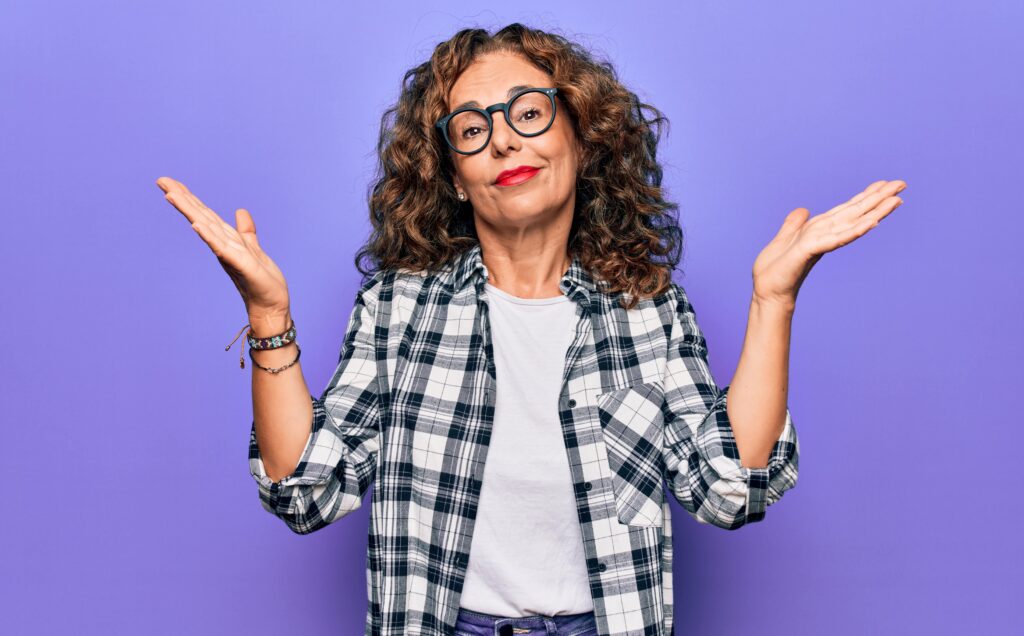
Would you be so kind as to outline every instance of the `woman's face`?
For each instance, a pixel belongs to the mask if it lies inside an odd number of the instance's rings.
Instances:
[[[574,207],[579,149],[571,122],[562,102],[556,97],[556,118],[549,129],[536,137],[523,137],[511,129],[500,112],[493,113],[493,130],[487,147],[473,155],[462,155],[449,149],[455,168],[454,184],[457,191],[464,193],[472,205],[479,231],[481,223],[499,229],[514,229],[568,218],[570,224]],[[552,87],[551,76],[519,56],[506,53],[493,53],[479,58],[464,71],[452,88],[448,99],[449,113],[464,102],[475,101],[478,108],[509,101],[508,90],[515,86]],[[496,182],[500,172],[526,166],[539,169],[530,179],[517,183]]]

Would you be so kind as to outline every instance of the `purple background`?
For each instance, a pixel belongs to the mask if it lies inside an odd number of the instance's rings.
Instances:
[[[802,444],[800,483],[758,523],[733,533],[695,523],[675,502],[677,634],[1008,633],[1021,589],[1020,502],[1022,311],[1021,271],[1022,9],[1021,2],[693,2],[549,4],[539,15],[513,3],[313,3],[180,1],[172,3],[6,3],[0,13],[2,265],[5,277],[1,463],[4,633],[204,634],[361,633],[366,609],[365,556],[369,505],[319,533],[300,537],[260,507],[246,459],[251,414],[250,367],[238,369],[239,344],[223,349],[247,320],[238,293],[208,248],[153,183],[162,174],[180,179],[231,224],[238,206],[251,210],[264,246],[288,277],[310,391],[319,395],[332,374],[359,279],[351,258],[368,231],[366,203],[380,114],[397,97],[402,75],[460,27],[499,27],[513,21],[560,30],[613,60],[624,82],[667,114],[673,124],[661,150],[670,197],[680,203],[688,252],[677,278],[694,301],[719,385],[730,382],[744,338],[753,260],[795,206],[820,214],[878,179],[904,179],[904,204],[880,226],[819,262],[803,286],[793,323],[789,402]]]

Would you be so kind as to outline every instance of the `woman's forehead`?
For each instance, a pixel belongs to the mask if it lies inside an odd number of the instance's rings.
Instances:
[[[483,102],[476,100],[470,100],[458,103],[450,109],[455,110],[465,107],[485,108],[491,104],[509,100],[518,93],[525,90],[533,88],[543,88],[543,86],[537,86],[530,84],[517,84],[508,88],[501,99],[486,100]]]
[[[448,96],[449,109],[454,110],[467,104],[478,107],[484,107],[497,102],[505,101],[517,92],[528,87],[549,87],[551,81],[548,75],[521,57],[509,54],[489,54],[473,62],[459,77],[453,85]]]

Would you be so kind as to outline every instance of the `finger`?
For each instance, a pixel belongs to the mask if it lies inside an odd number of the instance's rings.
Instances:
[[[164,176],[157,179],[157,184],[165,193],[176,192],[186,192],[188,188],[185,188],[184,184],[177,180],[166,176]]]
[[[218,235],[226,245],[232,245],[236,247],[241,247],[241,238],[233,227],[218,215],[217,213],[207,206],[184,185],[179,183],[183,196],[192,202],[194,209],[199,210],[208,223],[211,231],[217,233]]]
[[[885,180],[879,180],[869,185],[866,189],[849,200],[846,204],[849,204],[858,202],[869,195],[878,191],[884,187],[889,182]]]
[[[262,250],[260,246],[256,232],[255,223],[250,213],[243,208],[239,208],[236,212],[236,223],[240,237],[248,244],[255,248],[257,252],[262,254]]]
[[[173,189],[181,191],[185,193],[191,193],[190,189],[182,182],[173,178],[167,177],[168,181],[168,185]]]
[[[204,219],[205,215],[200,211],[195,209],[192,203],[183,196],[179,190],[170,190],[164,197],[167,201],[187,218],[190,223],[194,223],[198,220]]]
[[[880,180],[871,184],[864,190],[845,202],[835,206],[820,216],[834,216],[854,204],[858,203],[883,188],[889,182],[885,180]]]
[[[192,224],[192,227],[196,232],[203,239],[218,258],[223,258],[225,254],[225,247],[220,238],[210,231],[207,223],[203,221],[199,221]]]
[[[844,219],[855,221],[864,215],[870,213],[881,203],[905,187],[904,183],[898,180],[889,182],[880,189],[870,194],[864,198],[856,202],[843,207],[835,212],[834,216],[838,219]]]
[[[179,189],[174,189],[164,196],[170,202],[188,219],[193,226],[200,224],[207,230],[203,233],[204,238],[216,237],[220,245],[226,245],[229,240],[227,235],[216,227],[216,222],[211,219],[209,212],[203,210],[195,201],[194,197],[190,198]]]
[[[880,202],[880,203],[858,220],[858,222],[866,223],[872,228],[899,206],[903,201],[899,196],[890,196]]]
[[[870,216],[875,219],[879,223],[898,207],[902,204],[903,200],[901,197],[893,196],[881,203]]]
[[[184,196],[193,203],[195,208],[201,210],[210,222],[215,224],[219,223],[227,225],[217,213],[207,206],[196,196],[186,188],[182,191]]]
[[[785,241],[799,230],[807,220],[810,215],[810,211],[806,208],[801,207],[795,209],[788,213],[780,229],[777,233],[773,240]]]
[[[175,201],[175,205],[183,212],[193,225],[200,224],[205,230],[204,234],[210,238],[216,237],[220,249],[244,249],[242,238],[234,228],[200,200],[181,182],[169,177],[160,177],[157,184],[166,187],[169,191],[165,198]]]
[[[194,228],[201,232],[201,236],[210,244],[211,248],[216,248],[215,253],[219,257],[230,261],[237,267],[241,265],[234,262],[240,252],[248,253],[249,251],[240,240],[237,240],[220,232],[207,221],[203,220],[199,220],[193,224]]]
[[[240,208],[235,211],[237,229],[240,234],[251,233],[255,235],[256,229],[254,221],[250,213],[243,208]]]
[[[194,214],[212,223],[216,221],[224,223],[222,219],[189,190],[182,182],[169,177],[161,177],[158,181],[167,186],[169,192],[176,193],[175,198],[184,203],[190,204],[190,207]]]
[[[243,243],[241,238],[233,228],[214,213],[210,211],[215,220],[204,221],[205,225],[220,238],[221,242],[226,246],[238,249],[243,248]]]
[[[249,246],[258,257],[263,260],[264,254],[259,244],[256,232],[254,221],[248,211],[243,208],[236,209],[236,223],[239,235],[244,243]]]
[[[905,182],[899,181],[894,181],[880,180],[871,184],[863,191],[844,203],[836,206],[823,214],[823,216],[836,216],[847,210],[852,206],[860,203],[870,196],[889,190],[893,190],[893,194],[901,190],[905,187]],[[893,184],[901,184],[898,186]]]
[[[188,192],[180,182],[169,177],[161,177],[157,181],[161,189],[165,189],[165,199],[170,202],[189,219],[190,223],[200,219],[210,220],[210,213],[205,206],[199,204],[198,200]]]
[[[838,225],[835,234],[836,238],[842,240],[852,240],[850,235],[859,236],[876,226],[903,202],[899,196],[892,196],[887,198],[869,212],[860,217],[850,219],[846,225]]]

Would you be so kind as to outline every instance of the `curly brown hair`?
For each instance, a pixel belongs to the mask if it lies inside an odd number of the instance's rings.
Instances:
[[[355,256],[356,268],[367,278],[382,268],[433,272],[478,242],[471,203],[458,201],[452,181],[454,168],[448,149],[434,123],[447,113],[446,96],[462,72],[479,56],[493,52],[517,53],[551,76],[583,149],[577,176],[575,207],[568,248],[597,279],[605,279],[608,293],[625,292],[630,298],[621,301],[626,310],[635,307],[642,295],[656,296],[667,289],[681,257],[683,234],[675,214],[679,207],[663,197],[662,168],[656,159],[657,143],[668,120],[654,107],[644,103],[619,81],[614,67],[563,36],[513,23],[492,34],[481,28],[466,28],[436,46],[429,60],[405,72],[398,102],[383,112],[377,150],[380,164],[368,197],[373,232]],[[363,268],[362,261],[368,257],[373,267]]]

